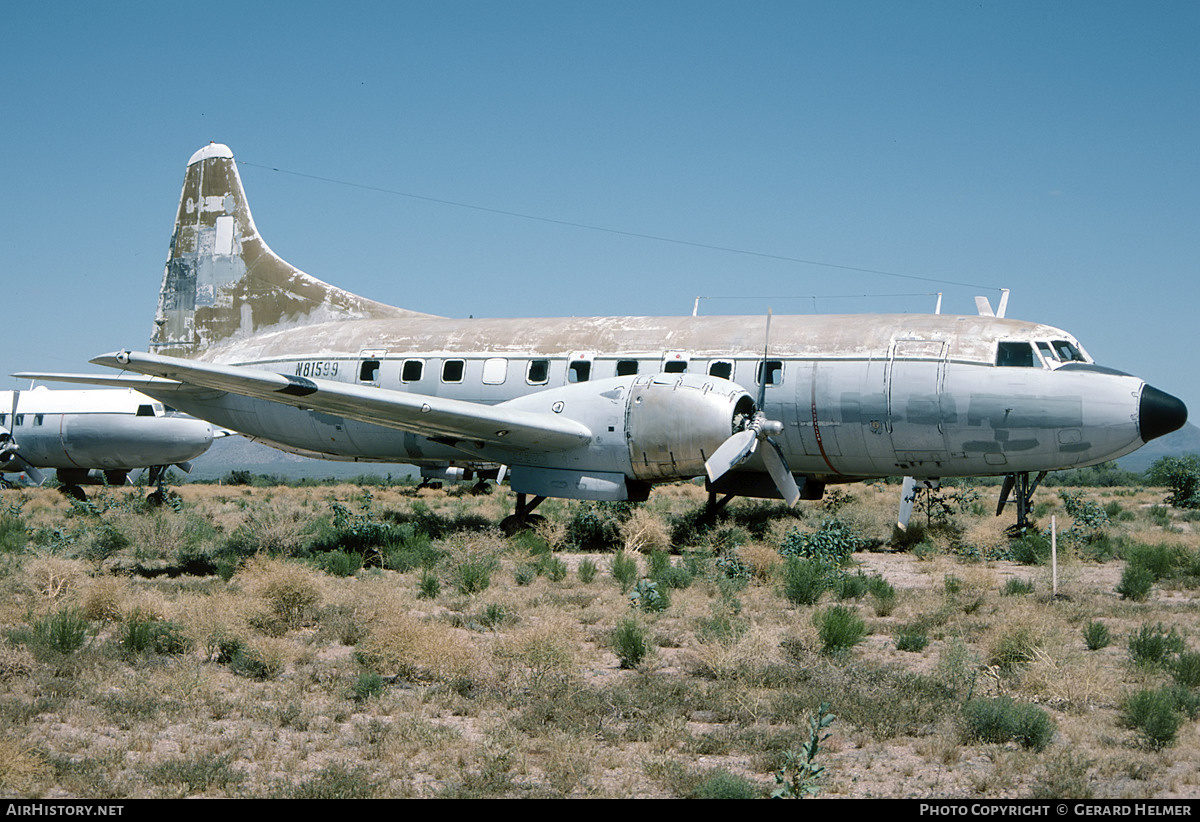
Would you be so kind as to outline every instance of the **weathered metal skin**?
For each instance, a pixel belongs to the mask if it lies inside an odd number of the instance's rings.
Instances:
[[[759,393],[758,374],[764,363],[765,317],[623,317],[542,319],[450,319],[399,309],[359,297],[305,274],[276,256],[257,234],[231,151],[211,144],[189,161],[151,340],[150,352],[194,361],[282,373],[313,387],[310,398],[238,396],[240,389],[146,388],[188,412],[290,451],[328,458],[412,463],[439,467],[487,462],[511,465],[514,488],[532,493],[620,500],[652,482],[702,475],[706,457],[730,434],[737,409]],[[1073,336],[1053,326],[987,316],[910,315],[774,316],[765,359],[771,376],[762,392],[765,416],[782,424],[777,440],[791,472],[825,483],[892,475],[932,478],[1056,470],[1114,459],[1183,424],[1187,411],[1177,400],[1134,377],[1094,366]],[[338,384],[571,417],[592,433],[586,445],[523,450],[461,436],[437,436],[404,412],[359,412],[350,401],[333,400]],[[1030,356],[1022,368],[1003,365],[997,351],[1008,343],[1026,347]],[[638,381],[623,374],[654,375],[673,367],[687,372]],[[737,469],[752,474],[765,470],[757,455]]]
[[[162,408],[153,408],[148,397],[129,391],[104,390],[80,391],[38,389],[21,392],[17,406],[20,424],[6,418],[5,424],[19,446],[20,456],[38,468],[127,470],[187,462],[204,453],[213,441],[214,431],[210,422],[163,414]],[[9,409],[12,405],[12,392],[0,392],[0,408]]]

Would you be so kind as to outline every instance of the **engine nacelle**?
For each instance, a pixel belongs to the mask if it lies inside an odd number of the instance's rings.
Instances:
[[[705,462],[754,412],[754,401],[742,387],[730,381],[704,375],[658,374],[605,379],[555,388],[509,401],[505,406],[534,412],[559,414],[585,424],[593,433],[592,442],[574,451],[555,454],[553,464],[545,456],[514,453],[505,461],[512,466],[511,485],[518,492],[578,499],[642,499],[650,483],[696,477],[705,473]]]
[[[705,473],[705,462],[740,426],[740,421],[754,414],[754,401],[746,391],[736,384],[723,379],[696,375],[661,374],[635,380],[628,392],[626,423],[631,475],[636,479],[650,481],[698,476]]]

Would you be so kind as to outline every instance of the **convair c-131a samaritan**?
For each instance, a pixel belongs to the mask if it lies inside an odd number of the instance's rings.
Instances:
[[[42,469],[54,469],[62,491],[78,499],[84,499],[83,485],[124,485],[132,471],[149,468],[149,484],[156,488],[149,497],[152,502],[164,501],[166,469],[175,464],[186,472],[191,470],[190,461],[207,451],[216,436],[223,436],[210,423],[173,413],[160,402],[130,389],[52,390],[42,385],[29,390],[0,392],[0,474],[24,474],[32,483],[40,485],[44,480]]]
[[[507,474],[522,519],[545,497],[602,500],[644,500],[654,484],[704,476],[714,506],[734,496],[819,499],[826,485],[889,476],[905,477],[907,491],[945,477],[1006,476],[1000,507],[1015,489],[1020,523],[1043,473],[1113,460],[1186,423],[1184,403],[1132,376],[1097,365],[1073,336],[1059,328],[992,315],[699,316],[538,319],[450,319],[393,307],[354,295],[303,273],[270,250],[256,230],[231,150],[211,143],[189,160],[148,353],[123,350],[91,361],[142,376],[43,375],[130,386],[186,412],[291,452],[332,459],[415,464],[428,476]]]

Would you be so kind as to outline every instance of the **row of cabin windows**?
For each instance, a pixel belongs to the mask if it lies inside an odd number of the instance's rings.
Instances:
[[[503,384],[507,379],[508,360],[504,358],[488,358],[483,363],[482,383],[492,385]],[[548,384],[551,361],[547,359],[528,360],[525,377],[528,385]],[[440,380],[444,383],[460,383],[464,380],[466,361],[462,359],[442,360]],[[425,376],[425,359],[407,359],[401,365],[400,379],[402,383],[420,382]],[[567,377],[569,383],[587,382],[592,378],[593,360],[574,360],[569,363]],[[714,360],[709,363],[707,375],[732,381],[735,365],[730,360]],[[361,361],[359,375],[360,382],[378,382],[382,361],[375,359]],[[776,385],[782,381],[783,363],[778,360],[767,360],[766,365],[766,385]],[[633,376],[639,373],[640,361],[631,359],[616,361],[615,376]],[[663,368],[666,373],[686,373],[689,364],[685,359],[667,362]],[[762,382],[764,363],[759,361],[756,370],[755,383]]]
[[[13,418],[14,426],[24,426],[26,414],[18,413]],[[44,415],[40,413],[33,415],[33,426],[42,426],[44,422]],[[0,413],[0,427],[7,427],[8,423],[8,413]]]

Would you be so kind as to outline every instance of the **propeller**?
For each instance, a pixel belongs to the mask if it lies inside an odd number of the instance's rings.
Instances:
[[[704,464],[710,482],[714,482],[733,468],[747,460],[758,450],[760,441],[767,444],[762,450],[763,463],[783,498],[790,507],[800,498],[800,491],[788,466],[781,447],[772,437],[783,432],[782,422],[767,419],[764,412],[767,377],[767,360],[771,314],[768,309],[763,359],[760,368],[758,397],[753,413],[743,419],[740,428],[724,441]]]
[[[14,436],[20,391],[14,390],[8,431],[0,430],[0,466],[15,466],[25,473],[31,482],[37,485],[41,485],[45,479],[43,472],[19,455],[19,447]]]
[[[927,479],[918,481],[914,477],[906,476],[903,480],[901,498],[897,524],[900,530],[906,530],[911,515],[918,490],[925,489],[932,490],[938,488],[940,484],[939,479]]]

